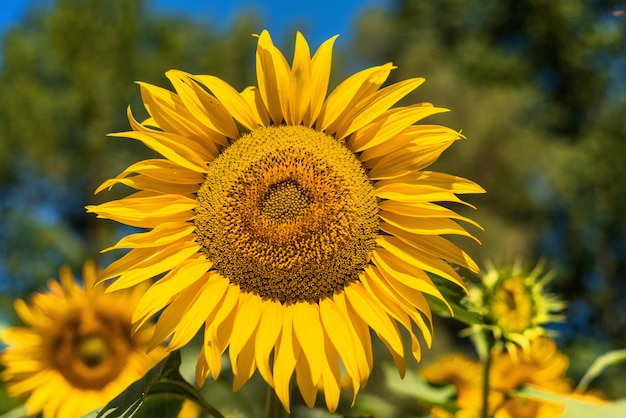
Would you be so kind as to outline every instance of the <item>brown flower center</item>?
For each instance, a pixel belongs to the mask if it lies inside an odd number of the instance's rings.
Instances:
[[[130,320],[125,321],[121,318],[91,309],[76,309],[69,312],[65,319],[59,322],[49,342],[50,346],[48,350],[51,366],[60,372],[69,383],[76,388],[92,390],[100,390],[119,376],[125,366],[129,352],[133,349]]]
[[[244,291],[279,300],[284,303],[303,301],[316,302],[341,290],[349,283],[356,280],[374,247],[378,228],[378,203],[366,174],[356,156],[339,141],[321,132],[301,126],[277,126],[257,129],[239,139],[210,164],[206,179],[198,193],[198,205],[194,221],[199,242],[206,257],[212,262],[215,269]]]

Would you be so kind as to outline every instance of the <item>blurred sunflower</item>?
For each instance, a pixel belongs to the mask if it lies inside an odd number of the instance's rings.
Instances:
[[[559,351],[554,341],[540,336],[529,342],[527,351],[515,346],[513,354],[497,348],[492,353],[491,367],[489,373],[488,416],[496,418],[505,418],[540,417],[549,418],[561,416],[565,410],[562,403],[527,398],[513,393],[517,390],[527,386],[536,388],[546,392],[571,396],[581,396],[573,392],[571,381],[564,377],[570,362],[567,356]],[[451,354],[442,357],[421,371],[421,377],[433,384],[452,384],[456,390],[455,404],[459,409],[454,414],[439,406],[435,406],[431,411],[431,416],[439,418],[450,417],[481,417],[484,365],[480,362],[468,359],[459,354]]]
[[[473,308],[483,314],[488,329],[492,331],[497,343],[505,345],[511,352],[515,352],[514,345],[527,349],[530,340],[536,337],[550,335],[550,330],[546,328],[548,324],[565,320],[562,312],[567,304],[557,296],[548,293],[546,287],[554,277],[554,271],[545,271],[545,263],[541,261],[529,272],[519,261],[498,269],[490,262],[481,275],[481,282],[475,286],[470,286],[470,302]]]
[[[30,416],[42,412],[44,417],[78,417],[106,404],[129,385],[140,378],[166,355],[165,349],[159,348],[146,355],[146,351],[154,326],[148,326],[131,336],[132,311],[145,289],[137,288],[113,295],[105,294],[103,288],[93,288],[97,277],[96,265],[89,260],[83,267],[84,288],[77,284],[68,266],[60,269],[60,283],[52,280],[48,281],[49,292],[33,294],[29,304],[19,298],[15,303],[15,310],[28,327],[11,327],[3,333],[3,342],[8,345],[0,355],[0,361],[5,367],[1,376],[13,396],[28,397],[25,403]]]
[[[431,343],[431,313],[423,293],[444,299],[428,274],[434,274],[465,287],[459,275],[448,261],[477,272],[475,261],[441,235],[457,234],[473,238],[457,221],[477,223],[433,202],[462,202],[456,194],[485,192],[478,184],[456,176],[424,170],[461,135],[451,129],[434,125],[414,125],[421,119],[447,110],[426,103],[390,108],[424,81],[416,77],[381,88],[394,66],[390,64],[370,68],[350,76],[326,98],[334,37],[323,43],[312,58],[305,38],[298,33],[291,68],[266,31],[259,34],[256,55],[258,87],[249,87],[241,93],[217,77],[173,71],[166,73],[176,92],[140,83],[143,101],[150,117],[141,124],[128,112],[133,131],[114,134],[139,140],[165,158],[140,161],[101,185],[97,192],[121,183],[139,191],[121,199],[86,208],[89,212],[133,226],[152,230],[125,237],[113,247],[133,249],[101,273],[100,281],[118,278],[109,289],[121,289],[164,274],[144,295],[133,316],[137,328],[161,310],[151,348],[167,340],[169,351],[184,346],[204,323],[204,342],[197,364],[197,381],[201,385],[210,373],[216,379],[221,371],[221,357],[228,347],[234,376],[234,391],[243,385],[257,369],[289,411],[291,378],[295,370],[296,382],[307,405],[314,405],[318,388],[323,390],[328,410],[336,410],[342,381],[340,361],[356,395],[373,369],[370,327],[387,346],[400,372],[404,373],[405,354],[398,323],[409,332],[413,357],[421,358],[415,327]]]
[[[459,409],[475,410],[479,411],[481,406],[482,392],[482,381],[483,367],[481,363],[467,358],[459,353],[453,353],[440,357],[435,363],[423,368],[420,372],[421,376],[430,383],[437,385],[452,384],[456,391],[456,404]]]

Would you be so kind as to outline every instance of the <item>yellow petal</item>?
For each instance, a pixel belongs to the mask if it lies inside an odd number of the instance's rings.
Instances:
[[[309,47],[305,39],[300,32],[297,32],[295,48],[292,66],[289,76],[288,103],[288,110],[285,116],[287,124],[292,125],[299,125],[302,121],[305,113],[310,104],[312,91],[312,81],[311,60]]]
[[[256,338],[256,355],[255,359],[260,373],[269,384],[273,387],[273,375],[269,363],[270,354],[278,339],[283,324],[284,308],[280,302],[271,300],[267,300],[263,302],[263,308],[258,327]]]
[[[206,136],[206,130],[203,125],[188,111],[178,96],[174,93],[165,89],[145,83],[139,82],[142,100],[147,110],[152,117],[153,121],[148,120],[143,122],[143,125],[156,125],[164,131],[175,133],[182,136],[188,137],[201,138]]]
[[[409,203],[391,200],[385,200],[378,203],[381,211],[396,213],[402,215],[423,218],[446,218],[457,219],[471,224],[482,230],[483,228],[476,222],[471,219],[458,214],[452,210],[435,203],[426,202],[424,203]]]
[[[383,231],[399,238],[403,241],[421,252],[424,252],[432,256],[441,258],[454,263],[460,266],[467,268],[476,273],[480,271],[478,266],[471,257],[457,246],[441,236],[421,236],[417,234],[409,233],[391,225],[382,222],[380,226]]]
[[[230,342],[229,352],[233,373],[237,374],[237,359],[242,349],[248,344],[248,340],[252,338],[254,340],[255,334],[260,318],[259,312],[262,312],[262,299],[257,295],[252,293],[242,292],[239,301],[239,305],[233,328],[238,332],[234,332]]]
[[[153,178],[141,175],[137,175],[127,178],[116,178],[107,180],[94,192],[97,193],[105,188],[109,190],[116,184],[121,184],[138,190],[142,190],[168,194],[178,194],[190,196],[197,192],[200,186],[193,184],[189,185],[166,183],[155,180]]]
[[[464,137],[461,134],[449,128],[437,125],[418,124],[409,126],[393,137],[382,143],[376,145],[363,151],[358,158],[362,161],[367,161],[373,159],[382,157],[395,151],[401,150],[411,146],[427,146],[451,142]]]
[[[424,78],[413,78],[393,84],[378,91],[371,96],[363,100],[368,104],[364,108],[356,107],[357,112],[347,115],[348,122],[341,129],[337,130],[336,137],[343,138],[349,135],[355,131],[362,128],[376,119],[392,106],[418,87],[424,82]]]
[[[308,363],[310,376],[312,380],[311,384],[315,385],[321,377],[322,363],[324,362],[323,331],[320,320],[319,305],[303,302],[294,303],[293,310],[293,325],[295,337],[301,346],[304,357]]]
[[[226,138],[238,138],[239,134],[238,130],[231,115],[222,103],[191,79],[190,74],[176,70],[169,70],[166,75],[176,90],[180,98],[186,107],[196,119],[205,125],[205,127],[223,136],[219,144],[227,145]]]
[[[203,344],[200,350],[196,364],[195,372],[196,376],[196,381],[197,385],[201,387],[204,383],[206,379],[211,372],[208,365],[205,348],[205,344]]]
[[[116,176],[116,178],[122,178],[134,174],[141,174],[159,181],[163,182],[181,184],[190,184],[199,185],[203,183],[204,179],[204,175],[200,173],[187,169],[164,159],[146,159],[133,164]]]
[[[206,320],[207,325],[205,331],[205,342],[207,359],[214,378],[217,379],[221,369],[221,357],[228,345],[233,329],[232,325],[236,316],[236,310],[241,293],[238,286],[230,284],[227,287],[222,301]],[[221,279],[228,281],[224,278]]]
[[[140,300],[134,311],[132,320],[135,324],[135,330],[137,329],[150,318],[165,307],[176,295],[198,280],[207,280],[204,276],[211,265],[204,257],[192,259],[182,263],[173,269],[165,276],[150,286]]]
[[[394,108],[387,111],[378,119],[365,127],[355,132],[350,138],[348,142],[349,148],[354,152],[360,152],[383,143],[399,134],[408,127],[426,117],[447,111],[447,109],[437,108],[427,103],[422,103],[409,106]]]
[[[328,336],[326,336],[324,347],[325,347],[325,355],[328,360],[324,365],[322,370],[323,390],[327,407],[331,414],[335,412],[339,402],[341,390],[341,379],[340,368],[337,359],[337,353],[328,338]],[[356,390],[354,393],[353,404],[357,394]]]
[[[166,138],[162,140],[171,143],[175,150],[176,145],[180,145],[184,146],[183,151],[188,150],[192,150],[191,157],[196,157],[198,161],[209,161],[218,155],[218,145],[226,145],[222,136],[203,127],[202,136],[200,137],[185,136],[179,135],[173,132],[165,132],[160,129],[156,130],[145,126],[135,120],[129,107],[127,112],[129,123],[134,131],[156,138]],[[111,134],[108,136],[120,136],[124,133]]]
[[[378,192],[380,189],[402,191],[406,194],[416,193],[419,190],[436,192],[439,191],[458,194],[481,193],[486,192],[483,188],[471,181],[461,177],[439,172],[427,171],[420,171],[417,176],[411,175],[389,180],[380,180],[375,186]],[[407,203],[413,200],[407,199]]]
[[[440,259],[423,253],[418,256],[415,255],[416,251],[402,240],[392,236],[379,236],[376,241],[381,246],[386,249],[392,254],[400,260],[419,269],[430,272],[455,283],[464,288],[463,282],[457,272],[446,263]],[[443,300],[437,288],[436,287],[426,286],[423,291],[432,290],[434,296],[439,297]]]
[[[316,125],[316,129],[320,131],[326,131],[333,133],[347,123],[342,116],[346,113],[351,111],[355,105],[378,89],[386,79],[393,68],[396,68],[390,63],[384,65],[370,68],[361,71],[349,77],[333,90],[325,102],[320,112]],[[329,128],[334,124],[335,129]]]
[[[252,338],[249,338],[237,357],[236,362],[232,364],[234,373],[233,386],[233,391],[239,390],[251,377],[256,369],[255,354],[255,348],[254,343],[255,341],[253,333]],[[232,349],[232,342],[229,350]],[[236,329],[234,325],[232,329]]]
[[[405,310],[420,327],[426,323],[420,319],[425,317],[432,327],[432,313],[429,305],[423,293],[415,286],[397,277],[396,272],[403,273],[407,271],[415,273],[413,269],[405,270],[402,269],[408,265],[402,263],[398,266],[398,260],[393,259],[383,266],[379,255],[374,262],[365,269],[370,279],[371,287],[375,287],[377,292],[382,292],[392,299],[397,301],[404,307],[410,308]],[[419,281],[423,280],[427,283],[433,283],[430,278],[424,271],[419,271],[419,275],[414,277],[414,281]],[[394,266],[395,270],[385,269],[390,263]],[[380,249],[376,252],[382,251],[384,253],[384,249]]]
[[[174,330],[174,334],[168,345],[168,350],[175,350],[187,344],[195,335],[201,327],[204,322],[218,305],[228,285],[228,280],[216,274],[210,276],[206,282],[195,293],[191,293],[192,285],[185,290],[186,294],[180,293],[174,301],[171,306],[180,300],[187,305],[183,315],[178,320],[178,324]]]
[[[182,320],[186,311],[192,306],[208,284],[205,280],[197,280],[173,297],[173,301],[162,313],[158,319],[149,345],[147,350],[152,350],[170,337],[177,327],[181,326],[186,327]],[[200,319],[195,330],[194,335],[203,323],[208,315],[203,315]],[[170,350],[174,350],[180,347],[175,344]],[[206,306],[207,309],[215,308],[215,306]],[[219,297],[223,297],[223,292],[218,294]],[[179,342],[183,338],[178,338]]]
[[[353,309],[349,307],[346,300],[346,296],[344,292],[334,293],[332,298],[338,308],[349,320],[352,325],[355,332],[354,334],[358,339],[358,346],[359,344],[363,347],[366,356],[368,372],[364,375],[362,375],[362,379],[361,386],[365,385],[368,376],[373,367],[372,343],[369,326],[359,317]]]
[[[254,87],[249,87],[242,91],[241,94],[242,98],[247,102],[252,109],[254,113],[255,118],[258,124],[265,127],[270,125],[271,121],[269,113],[264,103],[258,88]]]
[[[282,54],[273,44],[268,31],[264,30],[259,37],[256,56],[257,80],[259,92],[274,124],[280,124],[287,113],[288,94],[289,66],[286,60]]]
[[[304,117],[304,125],[308,127],[312,127],[318,117],[326,96],[331,69],[332,54],[332,50],[334,43],[338,36],[337,35],[323,42],[314,55],[311,61],[311,66],[312,80],[310,105]]]
[[[296,383],[302,396],[306,404],[310,408],[314,408],[317,392],[317,383],[319,379],[314,381],[311,375],[311,371],[309,365],[310,363],[306,361],[302,361],[302,357],[295,363],[296,379]],[[295,339],[294,344],[298,346],[303,350],[303,346]],[[323,339],[320,345],[323,347]],[[323,351],[320,355],[324,355]],[[320,373],[320,379],[321,377],[321,371]]]
[[[147,146],[160,154],[174,163],[190,170],[200,173],[205,173],[207,169],[205,161],[202,157],[202,154],[196,149],[192,149],[192,142],[188,141],[181,141],[182,137],[178,137],[170,133],[149,133],[133,131],[114,133],[108,136],[123,137],[139,140]]]
[[[194,256],[200,250],[197,244],[193,243],[179,245],[173,245],[160,250],[146,249],[134,249],[126,255],[115,262],[111,263],[99,276],[100,281],[107,280],[119,276],[118,279],[107,288],[107,292],[113,291],[133,286],[145,280],[151,279],[162,273],[168,271]]]
[[[168,222],[156,226],[151,231],[128,235],[124,237],[113,246],[102,250],[103,253],[114,249],[131,248],[147,248],[162,247],[173,243],[180,240],[185,240],[192,241],[194,238],[189,238],[193,233],[195,226],[190,223]]]
[[[423,293],[413,287],[406,285],[395,277],[391,272],[383,270],[376,265],[370,265],[365,270],[363,274],[368,288],[375,296],[384,295],[387,301],[392,300],[409,316],[422,332],[429,347],[432,342],[432,313],[429,305]]]
[[[194,75],[193,78],[211,90],[216,97],[224,106],[233,117],[235,119],[245,127],[250,130],[255,129],[258,125],[257,119],[254,114],[254,112],[242,95],[235,89],[231,85],[217,77],[209,75]]]
[[[361,277],[361,281],[367,290],[393,319],[403,325],[407,331],[411,340],[411,348],[414,358],[419,362],[421,355],[421,348],[418,340],[414,332],[411,320],[415,321],[418,326],[429,347],[432,340],[431,333],[421,315],[409,306],[404,305],[399,298],[381,289],[380,282],[370,276],[372,269],[367,269]]]
[[[99,218],[111,219],[132,226],[147,228],[153,228],[164,222],[183,222],[191,220],[195,215],[193,211],[196,206],[196,201],[187,197],[169,194],[163,195],[155,195],[151,192],[142,191],[133,194],[121,199],[114,201],[106,202],[99,205],[90,205],[86,207],[88,213],[96,213]]]
[[[33,325],[37,323],[39,318],[30,308],[28,304],[22,299],[16,299],[13,304],[15,310],[18,315],[26,324]]]
[[[344,288],[344,292],[351,308],[358,314],[360,318],[372,328],[380,338],[384,342],[396,353],[400,356],[403,356],[404,351],[397,326],[390,320],[388,316],[378,305],[359,283],[352,283]]]
[[[394,152],[374,161],[370,161],[364,165],[367,167],[372,167],[368,174],[369,179],[375,180],[398,177],[419,171],[429,166],[435,162],[446,149],[450,146],[452,142],[446,142],[442,143],[425,146],[413,146]]]
[[[379,211],[379,217],[389,224],[409,233],[419,235],[459,235],[468,237],[479,241],[452,219],[440,217],[441,218],[424,218],[407,216],[385,211]]]
[[[279,343],[277,345],[277,351],[274,358],[273,377],[273,381],[276,394],[286,410],[290,413],[290,382],[296,363],[298,353],[294,352],[293,331],[293,319],[294,313],[293,311],[294,305],[284,305],[284,315],[282,323],[282,331]]]
[[[369,376],[369,369],[367,363],[367,358],[358,338],[350,325],[349,320],[334,302],[331,298],[326,298],[320,301],[320,316],[324,327],[325,333],[329,341],[335,348],[345,366],[347,372],[350,376],[353,384],[353,390],[355,394],[359,391],[361,382],[364,376]]]

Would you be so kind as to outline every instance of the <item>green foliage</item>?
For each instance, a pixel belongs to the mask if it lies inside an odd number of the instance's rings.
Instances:
[[[141,406],[150,392],[152,386],[156,384],[160,379],[171,373],[179,367],[180,363],[180,357],[172,356],[168,356],[149,371],[139,380],[133,383],[119,395],[98,411],[87,415],[89,417],[94,414],[95,418],[102,418],[110,416],[129,418],[133,416]]]
[[[626,74],[626,28],[619,4],[593,1],[444,0],[436,2],[396,0],[387,11],[371,11],[358,23],[355,55],[370,64],[392,61],[399,67],[392,74],[395,80],[423,75],[427,82],[413,95],[453,111],[428,119],[462,130],[469,140],[456,143],[436,164],[436,168],[475,180],[487,190],[487,195],[470,197],[479,210],[474,217],[486,230],[478,235],[484,245],[467,251],[478,259],[507,260],[520,256],[530,261],[546,256],[557,272],[556,290],[573,302],[569,326],[562,335],[566,338],[583,335],[606,340],[616,346],[623,346],[626,315],[620,305],[626,294],[622,281],[626,275],[626,220],[625,216],[626,172],[624,165],[626,126],[624,122]]]
[[[0,416],[0,418],[23,418],[27,416],[27,410],[25,405],[20,405],[11,409],[7,412]],[[5,406],[4,402],[2,405]]]
[[[581,379],[576,389],[583,391],[587,389],[590,382],[601,374],[609,366],[624,362],[626,361],[626,348],[621,350],[615,350],[604,354],[596,358],[585,374]]]
[[[180,375],[181,357],[179,351],[175,351],[146,373],[144,377],[132,384],[104,407],[87,415],[87,418],[95,418],[116,417],[129,418],[134,416],[139,417],[151,417],[158,411],[158,416],[177,416],[183,400],[188,399],[194,401],[213,417],[218,418],[224,418],[222,414],[206,402],[201,394]]]
[[[565,405],[565,413],[562,418],[584,418],[591,417],[606,418],[626,416],[626,400],[619,401],[605,404],[600,404],[570,397],[546,392],[530,387],[526,387],[516,392],[517,395],[532,399],[543,400],[561,403]]]
[[[92,192],[102,181],[117,174],[137,158],[151,156],[144,148],[132,142],[105,138],[106,133],[128,130],[125,108],[130,104],[138,119],[146,116],[135,81],[140,80],[165,87],[169,84],[163,73],[171,68],[226,77],[239,90],[254,82],[252,60],[255,42],[251,34],[260,31],[257,23],[252,16],[241,16],[226,34],[215,30],[213,23],[172,16],[153,14],[144,1],[126,0],[59,0],[41,5],[34,2],[24,21],[6,33],[3,38],[0,81],[3,86],[0,98],[0,232],[0,305],[10,316],[13,298],[26,296],[56,274],[63,263],[78,269],[85,258],[93,258],[119,236],[118,227],[109,222],[100,222],[85,213],[84,205],[101,202]],[[96,261],[106,265],[106,256]]]

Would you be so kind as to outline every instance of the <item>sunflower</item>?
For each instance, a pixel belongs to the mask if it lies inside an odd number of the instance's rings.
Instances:
[[[520,261],[513,263],[498,269],[490,262],[481,276],[481,283],[477,286],[470,286],[470,301],[474,308],[483,314],[488,328],[493,332],[498,344],[504,344],[511,352],[515,352],[514,345],[527,349],[530,340],[536,337],[550,335],[550,330],[546,327],[551,323],[563,321],[564,317],[561,313],[567,304],[556,296],[548,293],[546,287],[554,277],[554,271],[545,271],[545,262],[541,261],[531,270],[525,269]]]
[[[467,358],[459,353],[452,353],[440,357],[435,363],[423,368],[420,372],[421,376],[427,381],[433,384],[439,385],[446,384],[452,384],[456,391],[456,405],[461,409],[475,410],[479,411],[481,406],[482,396],[482,378],[483,368],[481,363]]]
[[[488,397],[489,415],[496,418],[549,417],[561,416],[564,411],[564,404],[557,402],[529,398],[514,394],[515,391],[527,386],[533,387],[546,392],[568,396],[576,396],[572,389],[571,381],[564,376],[570,363],[568,357],[559,351],[554,341],[544,337],[531,339],[527,351],[518,346],[513,348],[513,353],[500,349],[493,349],[489,379],[490,386]],[[455,416],[470,417],[479,417],[482,409],[482,398],[484,365],[477,361],[469,359],[459,354],[451,354],[442,357],[421,371],[421,376],[432,384],[452,384],[456,390],[456,405],[459,409]],[[452,414],[440,407],[434,406],[430,416],[441,417],[452,417]]]
[[[323,391],[328,409],[334,412],[339,400],[343,366],[355,397],[372,370],[371,328],[388,349],[402,374],[406,356],[398,325],[409,331],[412,356],[420,359],[419,333],[431,345],[431,312],[423,294],[444,298],[428,274],[434,274],[464,287],[462,279],[449,262],[477,272],[479,268],[468,255],[441,235],[455,234],[474,238],[457,222],[476,223],[435,202],[463,202],[456,194],[485,192],[479,185],[460,177],[426,170],[461,134],[438,125],[414,124],[424,118],[447,110],[425,103],[391,108],[424,81],[418,77],[382,87],[394,66],[390,63],[360,71],[345,80],[327,96],[334,37],[324,42],[312,57],[305,38],[298,32],[292,66],[274,45],[267,30],[258,35],[256,66],[258,86],[239,91],[217,77],[172,70],[166,73],[176,92],[140,82],[142,98],[150,117],[140,124],[128,110],[132,131],[113,134],[138,140],[164,157],[134,163],[115,178],[105,181],[96,193],[120,183],[137,190],[123,199],[87,207],[88,212],[149,231],[129,235],[110,248],[132,250],[102,271],[99,281],[117,278],[110,290],[122,289],[161,275],[145,294],[134,313],[136,328],[160,312],[151,348],[166,341],[169,351],[183,347],[204,324],[204,341],[196,368],[198,385],[210,375],[217,379],[221,370],[221,356],[228,349],[236,391],[257,369],[289,411],[292,375],[307,405],[314,405],[318,388]]]
[[[84,288],[77,284],[68,266],[60,269],[60,283],[52,280],[48,281],[49,292],[33,294],[30,304],[18,298],[15,303],[15,310],[28,327],[11,327],[4,332],[3,341],[7,346],[0,356],[0,361],[5,368],[1,376],[13,396],[28,397],[25,403],[30,416],[42,412],[44,417],[77,417],[104,405],[129,385],[140,378],[167,354],[161,347],[146,355],[146,350],[154,326],[149,326],[132,335],[132,311],[144,290],[137,288],[114,295],[105,294],[103,288],[93,288],[97,277],[96,265],[89,260],[83,267]]]

